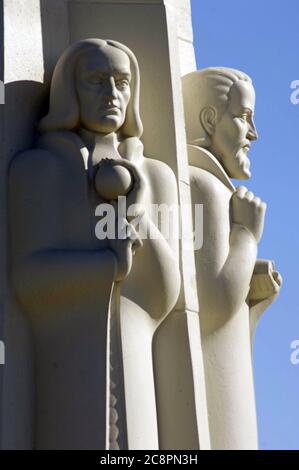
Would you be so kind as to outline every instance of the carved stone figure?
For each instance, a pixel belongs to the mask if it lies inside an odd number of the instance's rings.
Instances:
[[[136,57],[127,47],[114,41],[86,39],[69,47],[58,60],[51,82],[49,113],[38,123],[39,137],[34,148],[17,155],[10,166],[9,187],[11,290],[32,324],[32,344],[35,360],[35,424],[33,448],[38,449],[119,449],[158,449],[158,435],[155,399],[152,338],[159,325],[175,305],[180,289],[177,240],[164,238],[151,213],[152,204],[177,204],[176,180],[170,168],[160,161],[144,157],[141,140],[142,125],[139,113],[139,72]],[[127,229],[125,237],[99,239],[95,233],[97,224],[103,219],[96,216],[99,205],[106,203],[116,211],[116,227],[120,224]],[[116,202],[117,196],[125,196],[127,207],[137,204],[129,216],[119,214]],[[140,239],[132,223],[135,217],[139,217],[139,229],[150,230],[156,237]]]
[[[253,119],[255,103],[255,93],[250,78],[242,72],[226,68],[210,68],[190,73],[183,78],[183,87],[192,199],[193,204],[203,204],[203,247],[195,252],[203,349],[212,449],[257,449],[257,438],[255,404],[251,352],[251,337],[259,316],[277,295],[281,284],[281,278],[270,261],[257,259],[257,247],[263,232],[266,204],[244,186],[234,187],[230,178],[243,180],[251,177],[248,154],[252,142],[257,139],[257,132]]]

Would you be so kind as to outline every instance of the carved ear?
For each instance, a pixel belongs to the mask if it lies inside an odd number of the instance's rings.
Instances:
[[[208,135],[212,135],[214,132],[217,116],[217,111],[214,107],[210,106],[206,106],[208,107],[203,108],[200,113],[200,121],[203,128]]]

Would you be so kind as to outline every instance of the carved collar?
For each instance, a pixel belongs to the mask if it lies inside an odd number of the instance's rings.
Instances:
[[[89,172],[89,151],[85,143],[77,133],[70,131],[52,131],[40,135],[35,146],[38,148],[44,148],[61,156],[61,158],[65,158],[69,156],[71,161],[75,164],[76,162]],[[122,157],[129,160],[136,165],[140,165],[144,159],[142,142],[136,137],[130,137],[120,142],[118,149],[119,152]],[[76,159],[72,158],[76,155]]]
[[[227,174],[224,169],[214,155],[210,152],[204,148],[194,145],[188,144],[188,153],[189,165],[208,171],[221,181],[226,187],[232,191],[235,191],[235,187]]]

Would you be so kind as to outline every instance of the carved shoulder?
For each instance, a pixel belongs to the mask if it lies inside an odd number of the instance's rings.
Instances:
[[[226,187],[216,176],[209,172],[205,170],[193,166],[189,166],[190,185],[193,194],[200,198],[203,202],[216,200],[224,197],[226,198],[231,196],[231,193]]]
[[[54,131],[40,135],[37,145],[39,148],[47,150],[60,158],[60,161],[66,165],[74,171],[76,168],[78,172],[83,172],[87,164],[88,156],[88,152],[82,140],[76,133],[67,131]]]
[[[51,180],[55,181],[55,180],[61,172],[63,166],[58,156],[51,152],[41,149],[31,149],[24,152],[17,154],[12,160],[9,167],[10,184],[17,185],[18,188],[23,187],[26,185],[31,186],[34,180],[34,186],[30,189],[34,190],[34,188],[40,184],[44,185]]]
[[[177,184],[176,179],[174,173],[170,167],[165,163],[155,159],[145,158],[144,161],[144,166],[146,174],[149,180],[150,185],[152,202],[158,204],[166,203],[171,204],[177,203]]]

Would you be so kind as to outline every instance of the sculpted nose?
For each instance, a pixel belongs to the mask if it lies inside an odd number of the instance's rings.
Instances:
[[[247,138],[252,141],[253,141],[258,139],[258,135],[256,127],[254,122],[253,119],[251,119],[249,124],[249,128]]]
[[[117,89],[115,83],[115,81],[113,77],[112,77],[108,80],[106,90],[106,94],[107,98],[111,99],[116,98],[117,98]]]

